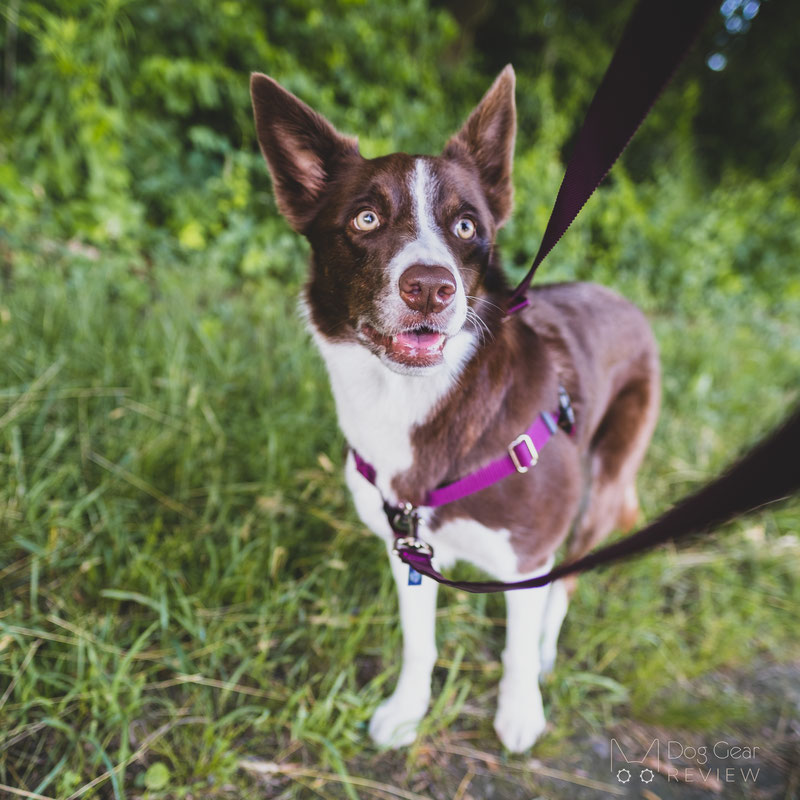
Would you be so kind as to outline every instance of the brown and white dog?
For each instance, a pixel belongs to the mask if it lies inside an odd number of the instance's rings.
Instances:
[[[362,521],[391,546],[393,538],[382,503],[423,505],[427,491],[463,476],[504,453],[509,443],[541,413],[557,407],[559,384],[570,394],[578,422],[574,437],[558,432],[546,447],[537,466],[451,504],[426,510],[422,535],[434,548],[439,569],[466,560],[503,581],[515,581],[546,571],[570,532],[569,557],[583,554],[616,527],[630,527],[638,511],[634,479],[656,422],[660,391],[657,349],[646,319],[634,306],[605,288],[589,284],[546,285],[529,292],[530,306],[509,318],[502,312],[510,292],[494,247],[496,231],[508,219],[512,204],[511,176],[515,133],[514,71],[507,66],[439,157],[399,154],[363,159],[354,139],[341,135],[322,117],[266,75],[252,75],[251,90],[259,142],[271,172],[279,208],[294,229],[309,239],[313,255],[304,300],[310,328],[328,369],[341,427],[351,447],[376,468],[376,486],[357,473],[352,452],[346,462],[347,481]],[[495,728],[507,749],[521,752],[533,744],[546,727],[538,679],[552,667],[570,588],[561,581],[549,587],[506,593],[508,622]],[[429,703],[436,650],[434,630],[437,584],[428,578],[417,586],[407,585],[408,568],[389,555],[397,587],[403,635],[403,664],[395,691],[374,713],[369,730],[377,744],[398,746],[412,742]]]

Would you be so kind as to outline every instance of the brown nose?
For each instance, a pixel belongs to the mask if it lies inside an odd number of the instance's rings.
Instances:
[[[413,310],[427,314],[440,312],[449,305],[456,292],[456,284],[452,273],[444,267],[415,264],[404,271],[399,280],[399,286],[400,294],[407,306]]]

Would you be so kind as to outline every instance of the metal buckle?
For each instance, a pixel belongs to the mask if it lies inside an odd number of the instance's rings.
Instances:
[[[559,386],[559,415],[557,423],[560,428],[569,435],[572,435],[575,429],[575,416],[570,397],[563,386]]]
[[[425,542],[415,537],[400,537],[395,539],[394,545],[392,551],[393,554],[399,556],[403,551],[412,550],[419,554],[433,557],[433,548]]]
[[[511,458],[517,472],[523,474],[527,472],[529,468],[536,465],[538,461],[538,453],[530,437],[527,433],[523,433],[514,440],[508,447],[508,452]],[[525,444],[529,451],[531,462],[528,466],[524,466],[520,461],[514,449],[521,444]]]

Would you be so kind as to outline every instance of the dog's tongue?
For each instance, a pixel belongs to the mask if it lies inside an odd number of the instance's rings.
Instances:
[[[391,349],[394,353],[411,356],[424,356],[436,354],[442,350],[445,342],[445,334],[433,332],[424,332],[406,331],[393,336]]]

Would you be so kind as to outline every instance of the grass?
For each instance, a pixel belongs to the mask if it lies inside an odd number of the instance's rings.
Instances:
[[[393,593],[382,545],[363,530],[349,504],[340,474],[342,448],[324,372],[295,313],[296,284],[242,283],[212,266],[163,258],[152,265],[112,252],[99,260],[52,248],[46,254],[28,253],[2,285],[0,304],[0,783],[19,796],[146,798],[233,797],[318,798],[463,797],[482,770],[530,797],[541,791],[544,767],[503,754],[490,727],[504,630],[502,597],[441,592],[437,696],[419,741],[407,754],[378,753],[365,735],[368,718],[397,675],[400,646]],[[697,686],[702,678],[800,658],[796,634],[800,620],[800,508],[797,501],[739,522],[688,548],[667,549],[582,579],[564,630],[558,666],[545,691],[552,729],[534,753],[544,759],[574,758],[574,737],[601,735],[627,721],[717,733],[762,719],[742,695],[716,696]],[[665,375],[663,415],[639,485],[646,514],[650,517],[713,474],[778,421],[796,400],[800,358],[800,301],[733,296],[675,309],[663,309],[638,285],[618,286],[649,309],[661,345]]]

